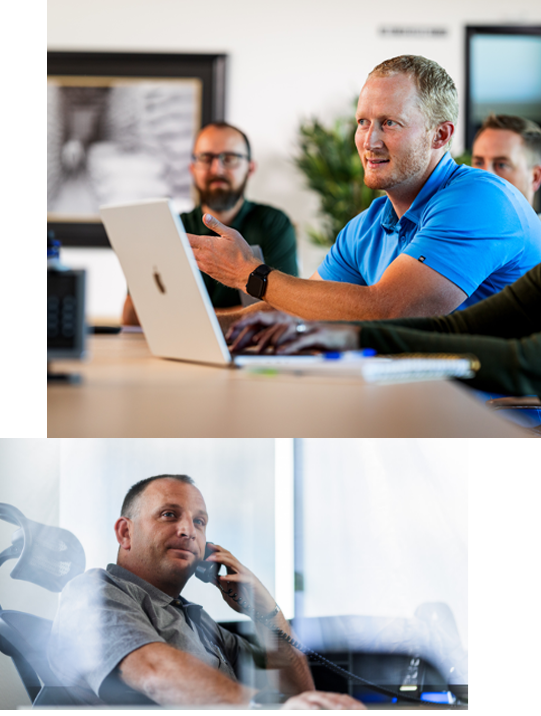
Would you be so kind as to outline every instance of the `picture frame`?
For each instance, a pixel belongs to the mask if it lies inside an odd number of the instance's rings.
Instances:
[[[465,144],[467,149],[471,150],[475,135],[486,115],[492,111],[497,114],[507,114],[523,116],[541,124],[541,71],[539,61],[541,50],[541,26],[529,25],[476,25],[465,27]],[[496,87],[496,95],[490,103],[477,96],[480,88],[484,94],[490,93],[490,86]],[[530,96],[537,78],[537,93],[527,104],[517,96],[521,91]],[[481,80],[484,66],[490,68],[491,82]],[[523,79],[529,83],[528,87],[523,87]],[[482,52],[478,46],[480,42],[484,44]],[[487,42],[492,42],[494,47],[489,47]]]
[[[191,202],[191,184],[188,169],[194,136],[201,127],[211,121],[224,121],[226,54],[192,54],[109,52],[71,52],[49,51],[48,59],[48,227],[63,246],[94,247],[110,247],[109,242],[97,210],[98,205],[169,196],[182,212]]]

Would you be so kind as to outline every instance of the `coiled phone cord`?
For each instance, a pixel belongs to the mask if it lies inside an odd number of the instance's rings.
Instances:
[[[325,658],[317,652],[304,645],[271,623],[270,618],[266,618],[255,610],[232,589],[225,590],[220,586],[221,591],[249,612],[254,619],[264,625],[277,636],[306,655],[311,657],[332,671],[359,685],[365,686],[376,692],[401,700],[438,708],[456,708],[468,703],[465,701],[461,701],[452,693],[455,702],[450,704],[444,704],[427,701],[388,689],[382,686],[375,684],[352,673]]]

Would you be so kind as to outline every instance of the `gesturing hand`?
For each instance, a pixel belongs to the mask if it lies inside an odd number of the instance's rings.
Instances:
[[[213,553],[207,559],[224,565],[227,571],[227,575],[219,575],[214,583],[221,590],[224,601],[237,612],[250,614],[250,610],[254,609],[264,616],[270,613],[276,606],[275,601],[268,591],[252,572],[243,565],[228,551],[218,545],[207,543]],[[243,607],[237,600],[237,598],[247,602],[250,608]],[[228,593],[231,588],[233,595],[237,595],[234,600]]]
[[[262,262],[255,258],[251,248],[238,231],[226,226],[209,214],[204,214],[203,219],[206,226],[216,232],[220,236],[199,236],[191,234],[187,235],[198,265],[199,269],[225,285],[234,288],[244,290],[250,273]]]

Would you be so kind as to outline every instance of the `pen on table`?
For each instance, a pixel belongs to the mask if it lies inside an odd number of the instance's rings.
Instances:
[[[361,357],[372,357],[377,354],[376,350],[372,348],[365,348],[358,350],[354,351],[338,352],[328,352],[323,354],[323,359],[331,361],[332,360],[351,360],[357,359]]]

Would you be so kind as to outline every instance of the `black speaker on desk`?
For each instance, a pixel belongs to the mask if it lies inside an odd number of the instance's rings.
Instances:
[[[84,357],[86,341],[85,308],[85,271],[60,268],[49,267],[47,277],[47,357],[48,367],[51,361],[80,359]],[[77,382],[81,379],[77,374],[61,373],[53,373],[48,370],[48,381]]]

